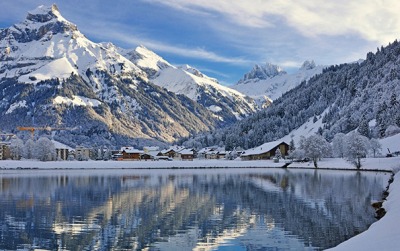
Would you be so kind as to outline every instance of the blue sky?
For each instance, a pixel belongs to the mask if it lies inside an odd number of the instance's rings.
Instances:
[[[261,65],[269,62],[278,65],[290,73],[296,71],[305,60],[313,60],[318,64],[328,65],[355,61],[364,57],[370,51],[375,52],[377,47],[384,46],[400,37],[400,2],[396,0],[335,0],[256,0],[250,1],[234,0],[144,0],[124,1],[120,0],[106,1],[85,0],[51,1],[12,0],[0,2],[0,28],[6,28],[21,21],[26,17],[27,11],[33,10],[40,5],[50,5],[56,2],[62,16],[78,26],[79,30],[94,42],[110,42],[124,48],[133,48],[141,44],[152,50],[174,65],[188,64],[198,69],[207,75],[216,78],[224,85],[234,84],[257,63]]]

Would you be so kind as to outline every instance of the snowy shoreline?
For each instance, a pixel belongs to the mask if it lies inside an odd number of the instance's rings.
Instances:
[[[0,170],[51,170],[76,169],[199,169],[222,168],[285,168],[286,162],[283,161],[276,163],[271,160],[245,161],[213,160],[176,161],[55,161],[43,162],[35,160],[5,160],[0,162]],[[395,167],[400,164],[400,157],[395,157],[391,158],[369,158],[364,160],[362,168],[358,171],[379,171],[392,172]],[[344,160],[339,158],[327,158],[318,162],[318,170],[350,170],[357,171],[356,168]],[[286,168],[293,169],[316,169],[311,162],[299,163],[290,163]]]

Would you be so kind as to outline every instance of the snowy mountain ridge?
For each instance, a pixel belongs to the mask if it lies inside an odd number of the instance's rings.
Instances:
[[[306,81],[317,74],[322,73],[322,70],[327,66],[319,65],[317,66],[314,61],[310,61],[306,60],[296,73],[289,74],[279,68],[281,67],[268,63],[263,67],[256,65],[254,67],[251,71],[245,74],[243,79],[239,80],[236,84],[229,87],[251,97],[260,103],[267,101],[271,102],[281,96],[281,95],[299,85],[301,82]]]
[[[161,57],[142,46],[140,46],[135,49],[127,50],[120,48],[115,48],[119,53],[127,58],[137,65],[142,70],[147,73],[150,81],[175,93],[185,95],[191,99],[203,105],[213,112],[220,120],[232,123],[245,117],[260,109],[254,100],[231,88],[220,85],[217,79],[209,77],[202,73],[198,70],[188,65],[184,65],[176,67],[170,64]]]
[[[95,43],[89,40],[78,30],[77,26],[69,22],[62,17],[56,5],[48,7],[42,6],[29,12],[25,20],[8,28],[0,30],[0,100],[0,113],[2,117],[0,128],[15,131],[17,126],[80,126],[80,132],[57,132],[56,139],[71,140],[72,145],[97,143],[110,145],[129,144],[134,140],[136,147],[149,141],[158,144],[201,131],[205,131],[225,125],[212,112],[182,95],[177,95],[151,83],[148,78],[150,74],[140,69],[171,67],[168,63],[143,47],[136,48],[139,53],[132,54],[130,59],[123,57],[111,43],[105,44]],[[155,65],[143,65],[145,57],[153,57],[150,62],[160,62]]]

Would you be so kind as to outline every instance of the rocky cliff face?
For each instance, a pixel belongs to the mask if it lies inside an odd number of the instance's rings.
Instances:
[[[252,70],[247,73],[245,73],[243,79],[238,80],[238,84],[243,83],[247,83],[245,82],[252,81],[263,80],[287,74],[287,72],[281,69],[278,65],[274,65],[270,63],[267,62],[264,66],[260,66],[257,64],[255,64]]]
[[[301,82],[306,81],[317,74],[321,73],[325,66],[317,66],[314,61],[305,61],[296,73],[288,74],[279,67],[279,66],[268,63],[264,66],[255,65],[253,69],[244,75],[244,78],[238,81],[238,83],[229,87],[251,97],[258,102],[259,105],[264,106],[268,105],[283,94],[288,91],[299,85]]]

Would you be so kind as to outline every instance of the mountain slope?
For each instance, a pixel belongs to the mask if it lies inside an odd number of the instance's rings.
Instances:
[[[127,144],[141,145],[149,143],[171,142],[177,138],[202,131],[207,131],[222,125],[220,121],[207,109],[183,95],[177,95],[151,83],[147,77],[147,73],[143,71],[132,62],[111,48],[90,41],[80,32],[76,26],[63,18],[56,5],[49,7],[40,6],[36,10],[29,12],[25,21],[0,31],[0,111],[1,117],[0,128],[15,131],[17,126],[79,126],[80,130],[57,132],[55,138],[64,143],[81,144],[90,145],[94,142],[116,146]]]
[[[233,123],[259,110],[259,108],[253,99],[239,92],[227,87],[220,85],[216,79],[207,76],[196,69],[186,65],[176,67],[172,65],[153,52],[140,45],[137,49],[125,50],[117,47],[116,50],[134,63],[141,69],[148,74],[150,81],[175,93],[179,94],[183,94],[195,101],[201,104],[212,112],[222,121],[228,125]]]
[[[312,61],[305,61],[301,67],[297,72],[290,74],[282,70],[279,66],[268,63],[264,66],[259,66],[256,64],[252,70],[245,74],[243,79],[239,80],[238,83],[229,87],[251,97],[259,103],[271,102],[281,96],[281,95],[299,85],[301,82],[306,81],[315,75],[321,73],[326,66],[318,66]]]
[[[397,41],[382,48],[375,53],[368,53],[366,59],[360,63],[345,64],[327,67],[321,74],[315,76],[284,94],[265,110],[256,113],[226,129],[218,130],[210,134],[198,136],[187,141],[186,145],[193,145],[197,142],[204,142],[207,136],[207,142],[221,142],[229,149],[240,146],[246,149],[258,146],[264,143],[280,139],[304,125],[309,121],[322,122],[316,131],[330,141],[338,133],[347,133],[361,127],[369,129],[362,132],[366,136],[381,138],[389,135],[394,125],[400,128],[400,43]],[[303,128],[303,130],[311,130],[316,128]]]

